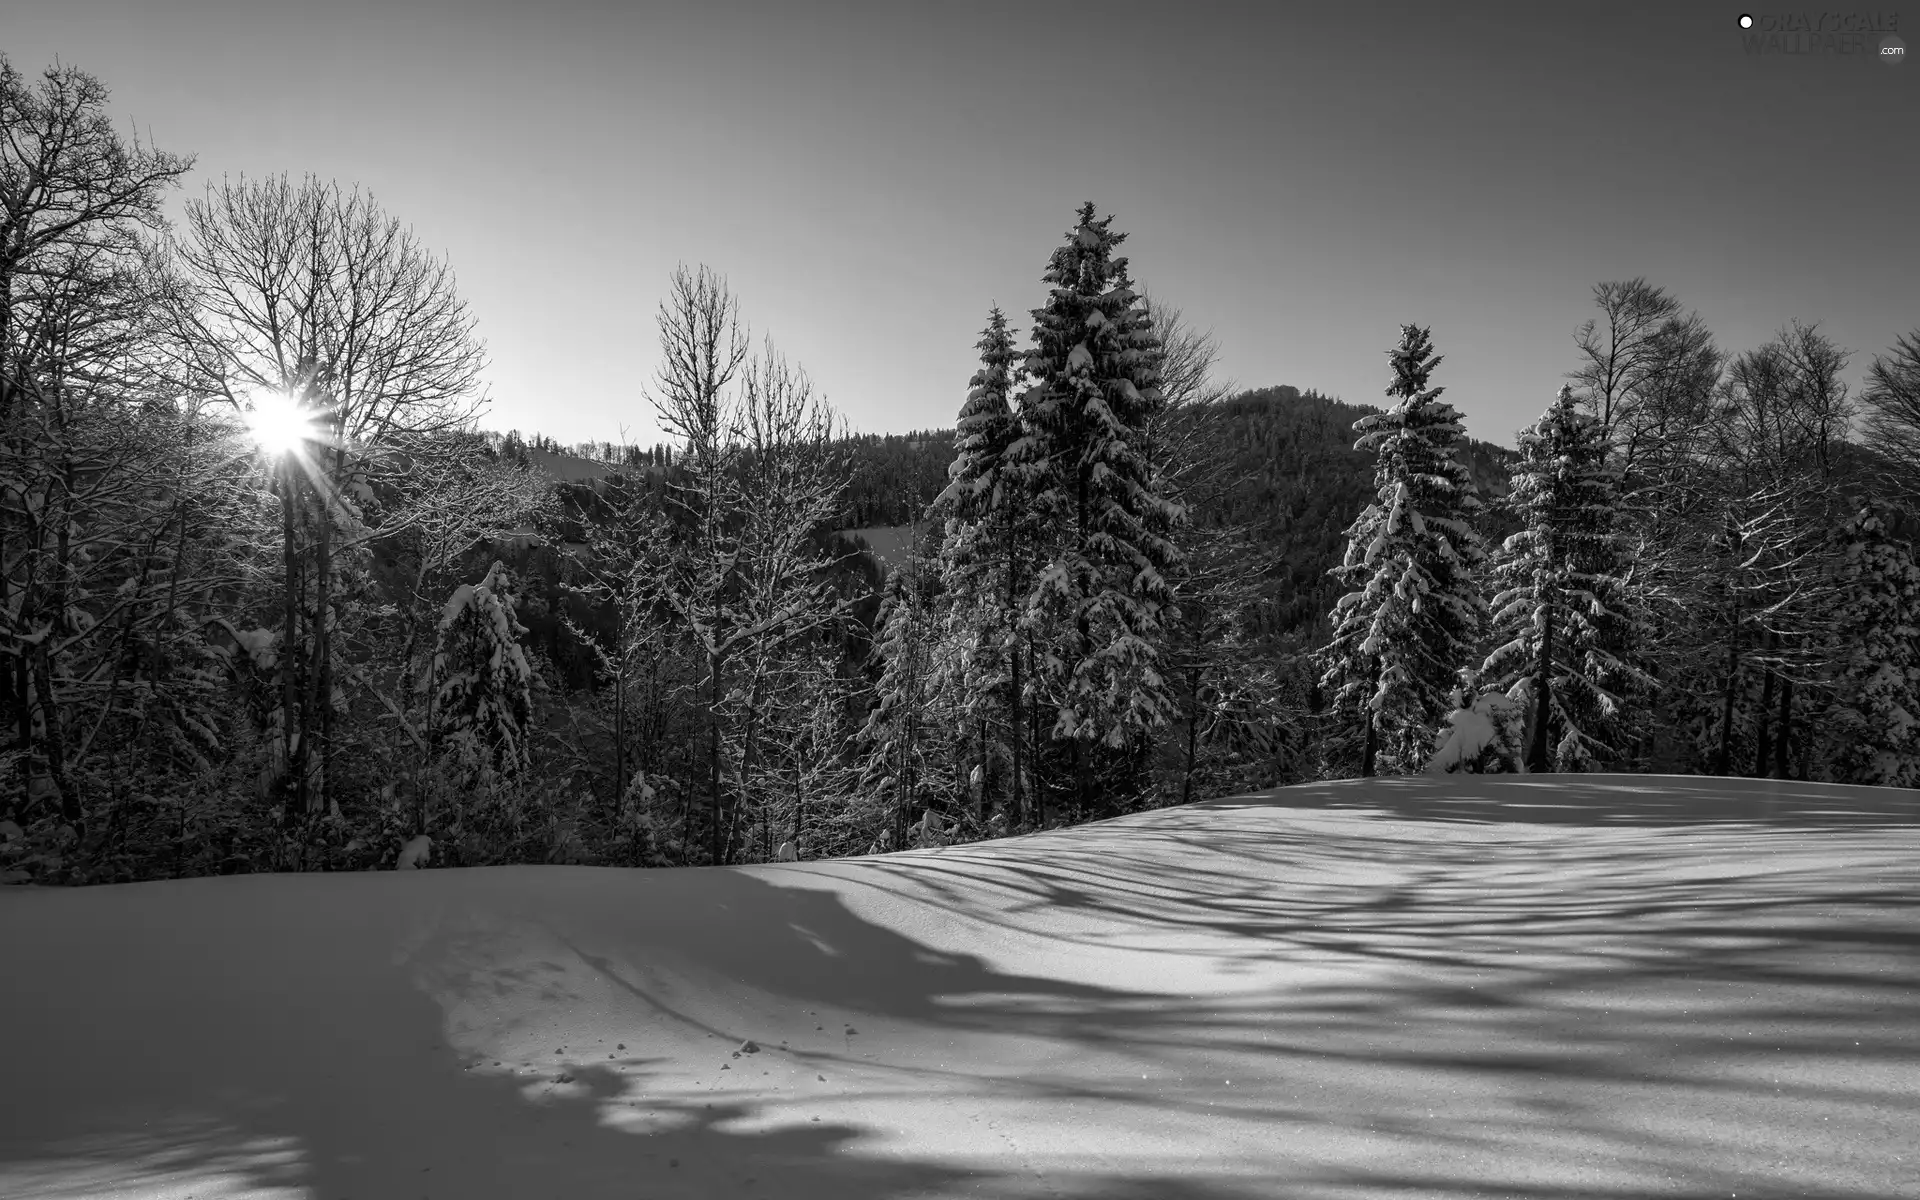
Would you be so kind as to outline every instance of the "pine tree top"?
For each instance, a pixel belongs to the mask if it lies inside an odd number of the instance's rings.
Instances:
[[[1428,392],[1428,383],[1431,375],[1443,359],[1433,353],[1430,329],[1406,323],[1401,327],[1402,341],[1388,352],[1393,372],[1393,379],[1386,391],[1387,396],[1409,399],[1425,393],[1428,398],[1436,397],[1445,389],[1435,388]]]

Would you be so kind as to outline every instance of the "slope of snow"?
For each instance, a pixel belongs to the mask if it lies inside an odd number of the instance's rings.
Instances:
[[[628,1197],[868,1200],[973,1196],[1141,1200],[1450,1196],[1920,1196],[1920,956],[1914,935],[1920,822],[1913,792],[1670,777],[1453,776],[1315,785],[1165,810],[1032,837],[838,862],[656,871],[547,867],[218,878],[78,890],[0,889],[0,1196],[369,1200]]]

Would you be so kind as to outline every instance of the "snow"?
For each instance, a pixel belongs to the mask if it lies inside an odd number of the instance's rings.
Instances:
[[[1489,692],[1475,696],[1469,708],[1455,707],[1448,716],[1449,725],[1437,738],[1438,745],[1426,768],[1431,773],[1438,774],[1477,769],[1490,758],[1497,760],[1506,770],[1517,773],[1522,769],[1521,749],[1518,745],[1518,729],[1522,716],[1516,701],[1505,695]]]
[[[422,834],[411,838],[402,848],[396,860],[395,870],[417,869],[430,863],[432,846],[430,836]]]
[[[653,1198],[1251,1200],[1255,1197],[1789,1195],[1912,1195],[1911,1115],[1920,1099],[1920,969],[1910,943],[1912,864],[1920,850],[1920,813],[1912,791],[1673,777],[1456,775],[1318,784],[1123,817],[1070,830],[861,859],[717,869],[503,868],[231,877],[81,889],[0,888],[0,1028],[8,1034],[0,1115],[0,1196],[29,1198]]]
[[[463,583],[456,587],[443,607],[443,612],[440,624],[441,628],[448,628],[474,601],[474,586]]]
[[[1476,709],[1455,709],[1450,715],[1450,727],[1442,737],[1441,744],[1428,766],[1428,770],[1441,773],[1457,770],[1476,759],[1488,748],[1495,744],[1498,736],[1491,716],[1486,712]]]
[[[249,655],[255,666],[264,669],[273,667],[277,661],[277,654],[274,648],[279,632],[263,628],[247,630],[231,630],[233,637]]]

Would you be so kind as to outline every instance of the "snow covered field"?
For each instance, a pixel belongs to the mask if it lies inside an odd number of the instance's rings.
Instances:
[[[78,890],[0,890],[0,1197],[307,1197],[330,1200],[652,1197],[871,1200],[961,1196],[1211,1200],[1228,1197],[1920,1197],[1920,812],[1913,792],[1671,777],[1456,777],[1309,785],[1013,840],[832,863],[657,871],[546,867],[206,879]]]

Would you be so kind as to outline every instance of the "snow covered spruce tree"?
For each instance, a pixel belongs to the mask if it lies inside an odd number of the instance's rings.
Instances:
[[[942,671],[940,648],[941,623],[930,591],[928,566],[916,555],[888,573],[876,622],[879,633],[875,649],[883,665],[875,690],[876,702],[860,735],[867,763],[866,778],[886,801],[887,824],[873,848],[907,849],[908,826],[939,788],[938,766],[945,743],[951,737],[949,705],[942,704],[934,681]]]
[[[1125,239],[1087,202],[1065,244],[1054,251],[1044,279],[1052,287],[1046,305],[1034,311],[1033,346],[1025,365],[1035,383],[1021,398],[1022,437],[1008,453],[1023,469],[1031,514],[1057,531],[1025,600],[1026,627],[1051,631],[1050,644],[1034,665],[1035,683],[1053,705],[1052,736],[1071,750],[1078,811],[1091,812],[1096,774],[1110,808],[1144,785],[1152,735],[1178,710],[1160,660],[1165,623],[1176,616],[1172,580],[1185,558],[1169,536],[1185,514],[1164,492],[1164,481],[1149,452],[1147,426],[1165,402],[1158,385],[1158,356],[1147,313],[1115,248]]]
[[[1350,590],[1335,603],[1333,641],[1321,651],[1322,685],[1337,711],[1352,713],[1361,727],[1361,774],[1416,772],[1429,762],[1438,725],[1451,707],[1460,669],[1475,651],[1488,611],[1476,580],[1487,554],[1472,522],[1481,505],[1466,468],[1455,457],[1464,435],[1458,411],[1438,399],[1443,389],[1427,385],[1441,359],[1433,354],[1429,330],[1406,324],[1399,345],[1389,352],[1394,377],[1386,393],[1399,401],[1390,410],[1356,421],[1356,449],[1376,451],[1376,502],[1368,506],[1350,528],[1344,563],[1330,572]]]
[[[503,773],[515,773],[529,762],[526,734],[532,715],[531,691],[535,676],[519,642],[528,630],[517,620],[511,577],[504,565],[496,561],[479,584],[459,586],[448,600],[437,627],[435,650],[420,688],[428,696],[427,727],[430,746],[452,748],[467,774],[485,769]]]
[[[932,504],[933,518],[942,522],[941,564],[944,606],[964,649],[950,684],[960,692],[980,778],[979,801],[983,811],[999,793],[1007,795],[1012,825],[1023,820],[1023,667],[1018,616],[1028,575],[1025,551],[1033,536],[1022,483],[1008,452],[1020,435],[1020,423],[1009,402],[1015,352],[1004,314],[996,304],[978,345],[982,365],[971,378],[969,395],[959,413],[949,483]]]
[[[1464,671],[1462,681],[1447,718],[1448,726],[1437,735],[1435,753],[1426,766],[1429,773],[1526,773],[1525,705],[1496,690],[1483,690],[1478,672]]]
[[[1645,674],[1623,660],[1619,652],[1629,624],[1628,568],[1622,548],[1617,477],[1610,465],[1607,432],[1599,418],[1578,409],[1571,386],[1564,386],[1538,422],[1518,434],[1521,458],[1513,468],[1509,503],[1524,525],[1495,554],[1491,572],[1498,590],[1492,601],[1494,648],[1480,671],[1484,681],[1523,706],[1527,767],[1534,772],[1588,770],[1616,759],[1622,750],[1621,699],[1631,688],[1646,683]]]
[[[1845,523],[1840,532],[1838,575],[1840,591],[1833,624],[1838,649],[1837,703],[1830,715],[1831,775],[1840,782],[1903,787],[1920,786],[1920,571],[1909,547],[1891,538],[1881,514],[1870,506]]]

